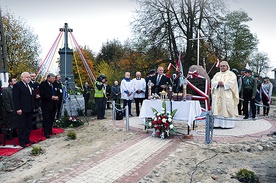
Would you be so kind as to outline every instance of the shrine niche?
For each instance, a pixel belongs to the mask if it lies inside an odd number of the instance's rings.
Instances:
[[[202,110],[207,111],[211,110],[210,109],[210,79],[207,73],[203,68],[202,66],[192,65],[189,69],[189,70],[186,80],[187,78],[187,94],[192,95],[192,100],[199,100]]]

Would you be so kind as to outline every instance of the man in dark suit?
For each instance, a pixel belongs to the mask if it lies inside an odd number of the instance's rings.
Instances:
[[[63,100],[63,87],[61,77],[60,75],[56,75],[54,85],[53,83],[55,90],[56,94],[57,92],[58,98],[57,105],[57,109],[56,116],[55,114],[56,119],[60,119],[62,110]]]
[[[37,117],[35,116],[38,116],[40,109],[40,99],[39,88],[39,84],[36,80],[36,74],[34,73],[30,73],[31,80],[30,80],[29,84],[31,88],[33,91],[35,99],[34,98],[35,104],[35,106],[34,115],[32,119],[32,124],[33,122],[32,127],[33,129],[37,129],[37,125],[36,123]]]
[[[21,81],[18,82],[14,85],[12,94],[13,96],[14,107],[17,115],[18,135],[18,137],[19,143],[21,147],[26,147],[27,144],[32,143],[29,138],[30,137],[30,133],[32,129],[32,119],[33,111],[35,107],[34,100],[33,92],[30,86],[29,87],[30,78],[30,74],[27,72],[23,72],[21,75]]]
[[[5,121],[8,125],[8,127],[12,129],[12,137],[18,136],[17,135],[17,129],[16,114],[13,101],[12,92],[12,90],[15,83],[16,85],[16,79],[14,78],[9,78],[8,83],[10,84],[5,88],[4,88],[2,92],[3,108],[3,117]]]
[[[59,100],[57,90],[57,89],[56,87],[55,89],[53,84],[55,80],[55,75],[51,73],[48,75],[46,80],[40,83],[39,88],[39,90],[41,98],[41,107],[43,119],[43,124],[44,134],[46,138],[50,138],[50,136],[52,133],[52,128],[55,117],[56,112],[57,108],[57,101]]]
[[[166,87],[169,85],[171,85],[171,81],[170,80],[164,73],[164,68],[160,66],[159,65],[157,72],[157,74],[153,77],[152,78],[152,82],[154,85],[152,88],[152,92],[159,94],[162,90],[166,90]]]

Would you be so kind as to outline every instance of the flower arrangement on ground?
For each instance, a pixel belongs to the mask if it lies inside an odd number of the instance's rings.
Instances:
[[[81,120],[77,118],[72,116],[68,117],[69,116],[65,117],[65,115],[63,118],[55,120],[54,126],[57,127],[65,128],[70,127],[76,127],[80,126],[84,124]]]
[[[162,138],[163,139],[170,135],[174,130],[173,118],[175,114],[177,111],[177,109],[176,109],[171,113],[170,111],[166,111],[166,104],[164,100],[162,103],[162,107],[160,112],[159,113],[156,109],[152,108],[154,115],[151,119],[152,120],[147,120],[145,126],[147,128],[152,128],[154,129],[152,135],[152,136],[156,136],[156,134]]]

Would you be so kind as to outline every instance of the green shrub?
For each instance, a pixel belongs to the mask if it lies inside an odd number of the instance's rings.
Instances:
[[[257,183],[259,182],[257,177],[255,176],[254,172],[250,171],[246,169],[241,169],[236,173],[236,177],[234,177],[240,181],[240,182],[249,183]]]
[[[44,150],[39,146],[34,146],[31,151],[31,154],[34,155],[39,155],[44,153]]]
[[[68,139],[72,140],[76,139],[76,133],[72,131],[69,131],[67,134]]]

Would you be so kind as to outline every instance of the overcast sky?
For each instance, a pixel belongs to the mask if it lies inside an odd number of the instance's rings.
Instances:
[[[132,19],[135,6],[134,0],[85,0],[75,1],[69,0],[65,1],[47,0],[1,0],[0,5],[3,10],[10,10],[16,17],[20,17],[26,21],[34,30],[34,33],[38,35],[40,44],[42,48],[41,60],[43,60],[54,42],[59,33],[59,28],[63,27],[64,23],[68,23],[69,27],[73,29],[73,34],[80,46],[86,45],[97,54],[103,44],[108,40],[118,39],[123,43],[126,39],[131,37],[130,27],[129,24]],[[276,36],[275,32],[276,26],[274,18],[276,17],[276,0],[229,0],[231,10],[237,10],[242,9],[253,19],[249,24],[252,33],[256,34],[260,42],[259,46],[259,51],[267,53],[272,67],[276,68],[276,52],[275,48]],[[269,76],[273,76],[271,72]]]

